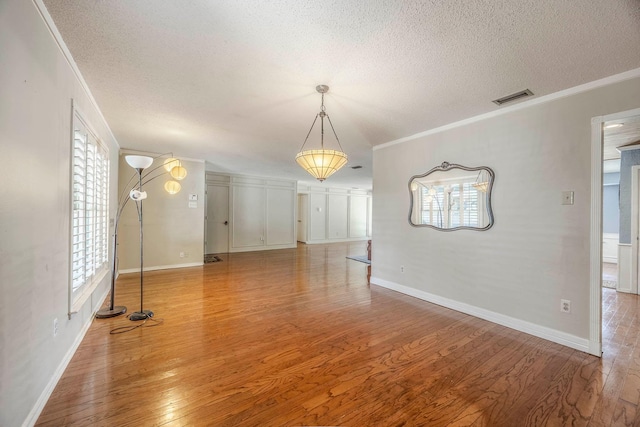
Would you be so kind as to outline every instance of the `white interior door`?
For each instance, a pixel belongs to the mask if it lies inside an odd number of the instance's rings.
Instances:
[[[229,250],[229,187],[225,186],[207,185],[206,235],[205,250],[206,254],[212,254],[227,253]]]
[[[299,194],[298,197],[297,222],[297,241],[303,242],[307,242],[307,231],[308,199],[308,195],[304,194]]]

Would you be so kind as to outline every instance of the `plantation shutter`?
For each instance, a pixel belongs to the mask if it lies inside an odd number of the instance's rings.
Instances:
[[[98,274],[107,271],[108,255],[108,183],[109,169],[108,152],[101,144],[77,114],[74,114],[72,152],[72,198],[71,233],[71,266],[70,270],[71,300],[71,305],[79,301],[82,295],[93,290],[96,284],[94,280]]]

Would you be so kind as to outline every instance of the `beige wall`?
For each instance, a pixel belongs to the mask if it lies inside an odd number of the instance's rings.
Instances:
[[[77,313],[68,319],[70,190],[71,117],[71,98],[99,137],[109,148],[111,164],[111,206],[115,205],[119,147],[101,116],[54,40],[38,11],[31,1],[17,0],[2,0],[0,6],[0,135],[3,163],[3,182],[0,191],[0,426],[32,425],[92,319],[94,311],[99,308],[108,289],[109,279],[108,274]],[[53,337],[53,319],[58,319],[58,335]]]
[[[589,338],[590,197],[591,193],[591,117],[620,112],[640,107],[640,78],[635,78],[478,121],[374,151],[373,247],[372,282],[393,288],[403,288],[422,297],[471,313],[477,313],[527,331],[536,331],[560,341],[581,345]],[[408,224],[409,196],[407,184],[410,177],[427,171],[444,161],[470,166],[490,166],[496,173],[493,197],[495,225],[486,232],[468,231],[442,232],[427,228],[415,228]],[[575,205],[561,205],[562,190],[575,191]],[[559,311],[561,299],[572,300],[572,314],[564,314]]]
[[[149,196],[143,201],[144,263],[145,270],[171,268],[203,264],[205,193],[204,162],[187,160],[181,160],[188,173],[186,178],[180,182],[182,187],[179,193],[170,196],[163,188],[166,181],[171,178],[167,172],[142,186]],[[124,208],[119,225],[118,269],[120,273],[138,271],[140,266],[139,225],[135,203],[130,200]],[[126,151],[120,158],[119,194],[123,194],[124,187],[136,173],[125,161]],[[158,176],[165,168],[151,171],[167,158],[157,158],[149,169],[151,177]],[[195,194],[197,199],[195,208],[189,208],[189,194]],[[126,189],[126,193],[132,188],[130,184]],[[182,251],[185,257],[179,257]]]

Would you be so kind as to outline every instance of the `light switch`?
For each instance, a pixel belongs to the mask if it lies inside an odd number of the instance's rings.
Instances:
[[[197,194],[189,194],[188,199],[190,201],[197,201],[198,199],[198,198]]]
[[[563,191],[562,194],[562,205],[573,205],[574,203],[574,191]]]

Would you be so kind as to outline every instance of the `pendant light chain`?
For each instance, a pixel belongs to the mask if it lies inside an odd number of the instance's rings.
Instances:
[[[335,137],[337,141],[341,151],[344,151],[342,147],[338,137],[333,126],[330,118],[328,114],[327,117],[327,118],[329,122]]]
[[[307,141],[310,134],[311,133],[316,122],[318,117],[318,115],[317,114],[306,137],[300,149],[301,152]]]
[[[321,148],[323,151],[324,147],[324,118],[326,115],[324,103],[324,93],[321,93],[321,110],[319,114],[321,118]]]

